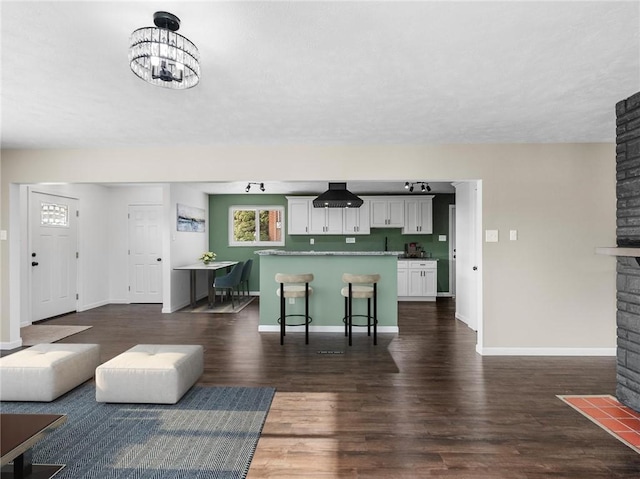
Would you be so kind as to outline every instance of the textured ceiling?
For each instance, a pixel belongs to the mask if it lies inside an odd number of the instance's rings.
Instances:
[[[237,144],[371,144],[574,142],[614,141],[615,134],[614,103],[640,90],[640,2],[389,2],[15,2],[1,2],[2,78],[2,148],[35,148]],[[180,32],[199,46],[202,59],[202,83],[188,91],[174,91],[151,86],[134,76],[127,63],[128,36],[135,28],[152,25],[153,11],[169,10],[182,19]]]

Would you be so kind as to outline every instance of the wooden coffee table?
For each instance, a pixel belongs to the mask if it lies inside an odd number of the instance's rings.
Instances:
[[[32,464],[31,458],[32,454],[31,448],[49,432],[64,423],[67,419],[66,415],[48,414],[2,414],[0,416],[0,451],[1,478],[47,479],[53,476],[64,467],[64,465]],[[9,464],[13,460],[13,466]]]

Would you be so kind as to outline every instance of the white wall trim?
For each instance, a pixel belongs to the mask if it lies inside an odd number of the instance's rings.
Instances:
[[[338,333],[344,333],[344,326],[309,326],[309,332]],[[259,325],[258,332],[280,332],[280,325]],[[379,333],[398,333],[400,329],[396,326],[378,326],[377,331]],[[304,326],[287,326],[287,332],[304,332],[305,330]],[[365,333],[368,331],[364,328],[354,328],[352,333],[357,334]]]
[[[525,347],[488,347],[482,348],[477,346],[475,351],[479,354],[485,356],[616,356],[616,348],[575,348],[567,347],[565,348],[559,347],[550,348],[540,347],[529,348]]]
[[[10,342],[0,342],[0,350],[10,350],[15,349],[22,346],[22,339],[20,338],[19,340]]]
[[[190,306],[190,302],[188,299],[186,302],[179,304],[173,305],[170,307],[166,305],[166,301],[163,305],[161,312],[164,313],[173,313],[187,307],[188,306]],[[197,298],[197,301],[203,298],[202,296],[201,298]]]
[[[81,312],[85,311],[106,305],[116,303],[106,300],[102,300],[104,301],[100,301],[85,305],[79,305],[77,308],[77,312]]]

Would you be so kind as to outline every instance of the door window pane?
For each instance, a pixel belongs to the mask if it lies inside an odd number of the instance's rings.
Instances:
[[[48,226],[69,227],[68,206],[64,205],[41,202],[41,226]]]

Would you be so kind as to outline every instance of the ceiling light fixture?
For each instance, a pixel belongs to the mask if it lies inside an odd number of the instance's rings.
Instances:
[[[200,77],[199,54],[197,47],[185,37],[175,32],[179,29],[180,21],[178,17],[170,13],[161,11],[154,13],[154,27],[146,27],[135,30],[131,35],[129,53],[130,69],[140,78],[154,85],[174,89],[186,89],[191,88],[198,84]]]
[[[264,183],[260,182],[261,183],[255,182],[249,182],[247,185],[247,186],[244,191],[248,193],[250,190],[252,185],[258,185],[260,190],[260,191],[264,192],[265,190]]]
[[[415,182],[405,182],[404,188],[409,190],[409,192],[413,192],[414,190],[414,185],[418,186],[419,184],[421,192],[431,192],[431,188],[427,182],[419,181]]]

